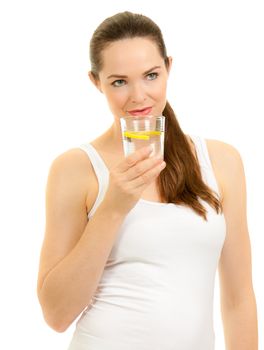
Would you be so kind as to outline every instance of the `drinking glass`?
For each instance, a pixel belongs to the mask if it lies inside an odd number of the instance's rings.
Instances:
[[[141,116],[124,116],[120,118],[120,123],[122,135],[123,145],[125,157],[134,152],[140,148],[150,145],[152,146],[152,151],[150,156],[158,156],[164,160],[164,142],[165,120],[165,116],[161,115],[159,116],[149,115]]]

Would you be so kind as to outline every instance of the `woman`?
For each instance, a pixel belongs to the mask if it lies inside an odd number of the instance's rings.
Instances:
[[[99,91],[105,95],[114,119],[112,126],[96,139],[59,155],[52,163],[47,183],[46,202],[46,230],[40,260],[38,283],[38,295],[45,319],[49,326],[59,332],[64,332],[81,313],[69,349],[73,350],[96,349],[152,349],[209,350],[214,349],[213,308],[214,278],[218,266],[221,290],[221,307],[226,346],[230,350],[257,350],[257,313],[252,280],[250,244],[246,218],[246,188],[242,160],[237,150],[232,146],[223,142],[184,134],[166,98],[166,87],[172,61],[167,55],[161,31],[153,21],[142,15],[124,12],[106,19],[94,32],[90,45],[91,70],[88,75]],[[164,115],[166,119],[164,161],[149,156],[150,150],[143,148],[124,158],[119,116],[132,115],[135,110],[144,111],[147,107],[150,115]]]

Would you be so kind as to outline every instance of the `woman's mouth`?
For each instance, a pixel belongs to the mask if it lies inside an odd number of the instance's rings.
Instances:
[[[147,115],[151,113],[152,109],[152,107],[146,107],[146,108],[134,110],[128,111],[129,114],[133,116]]]

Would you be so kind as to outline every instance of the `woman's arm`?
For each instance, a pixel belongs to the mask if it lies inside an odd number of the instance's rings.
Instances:
[[[246,184],[243,163],[239,153],[235,148],[228,144],[218,141],[215,146],[217,149],[217,169],[220,174],[223,196],[223,206],[227,229],[225,242],[222,251],[219,263],[219,273],[221,304],[221,309],[226,347],[226,350],[258,350],[258,342],[257,309],[253,287],[252,278],[251,251],[249,234],[247,224],[246,189]]]
[[[87,184],[91,170],[86,156],[83,151],[71,150],[58,157],[53,163],[49,173],[46,191],[46,224],[45,235],[40,260],[37,291],[44,317],[50,327],[59,332],[64,332],[89,303],[91,298],[95,291],[103,271],[106,262],[115,240],[118,229],[124,219],[122,215],[116,214],[101,203],[94,215],[88,222],[86,208]]]

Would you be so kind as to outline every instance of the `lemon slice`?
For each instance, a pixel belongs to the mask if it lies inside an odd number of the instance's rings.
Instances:
[[[161,135],[161,131],[142,131],[143,134],[148,135]]]
[[[128,132],[130,131],[125,131],[124,134],[124,136],[128,136],[127,137],[140,139],[149,140],[149,135],[161,135],[161,131],[140,131],[132,132],[134,131]]]
[[[148,135],[133,133],[134,132],[129,132],[125,131],[124,134],[124,136],[131,138],[139,139],[148,140],[149,140],[149,136]]]

